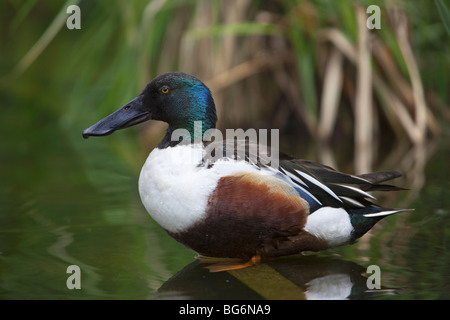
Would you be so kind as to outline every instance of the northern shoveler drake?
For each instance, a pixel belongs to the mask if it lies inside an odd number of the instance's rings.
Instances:
[[[198,79],[190,75],[176,72],[163,74],[153,79],[138,96],[121,108],[84,131],[83,137],[108,135],[119,129],[126,128],[151,119],[168,123],[167,133],[159,144],[149,155],[140,173],[139,184],[140,197],[148,213],[175,239],[204,257],[243,259],[249,263],[228,265],[225,270],[250,265],[262,259],[295,254],[305,251],[317,251],[353,243],[373,227],[382,218],[409,209],[397,209],[383,208],[372,203],[375,198],[368,192],[401,190],[397,187],[380,183],[401,176],[397,171],[387,171],[356,175],[342,173],[322,164],[280,155],[279,164],[277,168],[239,157],[222,155],[205,161],[205,149],[208,143],[194,139],[195,124],[200,122],[202,134],[215,127],[217,119],[215,106],[210,90]],[[178,128],[188,133],[188,143],[183,143],[182,139],[172,139]]]

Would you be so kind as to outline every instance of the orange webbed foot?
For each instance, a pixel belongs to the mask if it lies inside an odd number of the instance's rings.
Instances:
[[[210,264],[204,267],[211,272],[218,272],[235,270],[244,268],[259,264],[261,260],[261,255],[254,255],[250,260],[246,260],[230,258],[218,258],[210,257],[196,256],[195,258],[200,261],[200,263]]]

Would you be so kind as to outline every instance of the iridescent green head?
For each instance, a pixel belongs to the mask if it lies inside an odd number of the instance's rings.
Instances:
[[[91,136],[102,136],[110,134],[117,130],[125,128],[151,119],[163,121],[169,124],[168,133],[170,133],[177,129],[187,129],[193,138],[194,132],[194,123],[201,120],[202,126],[202,133],[211,128],[215,128],[217,120],[215,105],[209,89],[198,79],[188,74],[176,72],[161,75],[153,79],[137,97],[118,110],[82,132],[85,139]]]

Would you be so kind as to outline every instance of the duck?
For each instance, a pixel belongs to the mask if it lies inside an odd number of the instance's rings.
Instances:
[[[210,89],[196,77],[182,72],[170,72],[158,76],[151,80],[139,95],[119,109],[83,131],[82,135],[85,139],[91,136],[107,136],[118,130],[127,128],[149,120],[163,121],[169,125],[161,142],[151,151],[140,172],[138,187],[141,200],[148,214],[175,240],[197,253],[197,258],[212,265],[211,271],[233,270],[257,264],[263,260],[292,255],[310,251],[314,252],[354,243],[383,218],[409,209],[387,208],[376,205],[376,198],[369,192],[376,191],[396,191],[405,189],[384,182],[402,176],[398,171],[381,171],[357,175],[340,172],[326,165],[293,157],[272,149],[276,165],[267,164],[264,151],[259,158],[249,156],[249,141],[239,143],[221,139],[216,130],[217,117],[215,104]],[[217,133],[213,138],[205,138],[210,132]]]

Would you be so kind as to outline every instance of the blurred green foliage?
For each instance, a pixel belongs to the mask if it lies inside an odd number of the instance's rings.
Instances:
[[[150,79],[160,73],[175,70],[194,72],[205,81],[259,54],[270,53],[276,59],[274,51],[285,45],[294,58],[285,62],[285,67],[295,66],[289,79],[295,83],[303,101],[298,102],[306,111],[305,121],[318,121],[321,71],[325,60],[318,57],[326,50],[319,44],[319,33],[323,28],[338,28],[354,44],[357,40],[357,23],[354,1],[242,1],[238,2],[161,0],[145,1],[32,1],[11,0],[0,3],[2,58],[0,64],[2,101],[6,102],[13,97],[41,99],[50,111],[61,117],[62,124],[71,130],[82,123],[90,122],[111,111],[137,94]],[[425,89],[430,96],[429,106],[435,114],[442,114],[448,104],[449,62],[449,41],[441,16],[445,17],[445,3],[422,0],[413,2],[400,2],[399,10],[406,13],[409,22],[411,42],[416,55]],[[408,74],[397,45],[393,29],[385,12],[395,5],[389,1],[377,2],[383,12],[382,27],[377,34],[387,45],[398,67],[407,80]],[[253,76],[260,77],[259,87],[263,90],[265,81],[270,92],[272,68],[268,67],[251,73],[244,79],[235,80],[226,88],[229,92]],[[73,2],[81,7],[81,30],[68,30],[65,25],[66,9]],[[247,90],[241,100],[260,102],[261,90]],[[230,57],[220,53],[233,41],[237,42]],[[226,111],[238,114],[227,118],[234,119],[240,115],[239,108],[231,108]],[[24,116],[34,114],[31,105],[27,102]],[[366,8],[373,1],[361,1],[357,4]],[[266,112],[263,120],[270,121],[270,112]],[[185,50],[190,46],[199,46],[198,50]],[[213,39],[213,46],[203,44]],[[263,105],[260,110],[268,110],[269,106]],[[244,42],[252,42],[248,49]],[[230,59],[225,64],[220,58]],[[276,103],[274,97],[270,103]]]

